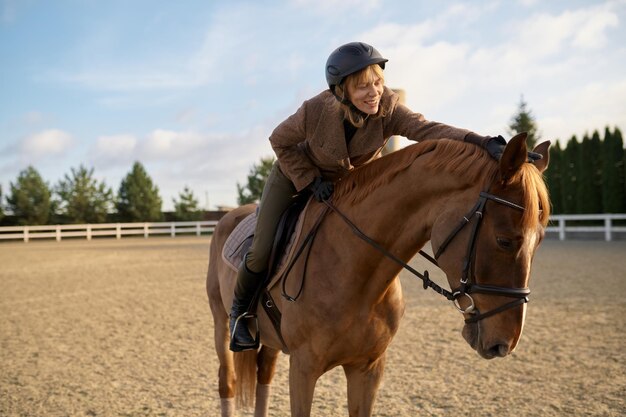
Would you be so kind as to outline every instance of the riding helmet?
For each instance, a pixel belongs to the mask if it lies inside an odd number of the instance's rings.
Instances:
[[[372,46],[362,42],[352,42],[341,46],[334,50],[330,55],[327,61],[325,70],[327,83],[331,91],[334,92],[335,86],[340,85],[348,75],[352,74],[373,64],[379,64],[384,70],[387,60]]]

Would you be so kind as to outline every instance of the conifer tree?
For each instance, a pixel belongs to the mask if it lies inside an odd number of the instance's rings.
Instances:
[[[48,184],[44,182],[37,170],[34,167],[30,166],[19,173],[15,183],[10,183],[10,193],[6,198],[8,207],[17,219],[17,223],[21,225],[43,225],[48,223],[53,206],[51,200],[51,192]]]
[[[550,156],[550,168],[545,172],[546,180],[550,194],[550,197],[552,205],[552,212],[555,214],[559,214],[563,213],[562,193],[563,195],[562,186],[562,163],[563,153],[560,147],[560,143],[557,139],[556,142],[549,150]]]
[[[254,164],[250,170],[247,179],[247,183],[244,187],[237,182],[238,198],[238,204],[243,205],[260,201],[260,200],[265,183],[270,173],[275,161],[274,157],[261,158],[261,159],[259,164]]]
[[[578,176],[576,213],[583,214],[593,214],[602,212],[602,187],[601,183],[602,179],[601,156],[601,143],[598,132],[595,130],[591,138],[585,135],[580,146],[580,150],[578,156]]]
[[[528,108],[523,96],[521,96],[517,112],[511,119],[508,128],[508,133],[512,136],[524,132],[528,132],[527,141],[527,145],[529,149],[533,149],[536,143],[541,139],[533,113]]]
[[[116,207],[120,220],[130,222],[141,222],[160,221],[162,218],[162,200],[159,194],[158,187],[154,184],[143,166],[140,162],[135,162],[131,170],[121,182],[118,193]]]
[[[71,168],[71,175],[66,174],[56,187],[55,192],[59,199],[60,212],[70,223],[101,223],[105,221],[110,210],[113,204],[113,194],[111,189],[105,183],[94,178],[94,168],[88,169],[81,164],[77,169]]]
[[[200,220],[202,216],[202,212],[199,208],[199,203],[192,190],[186,185],[181,193],[180,191],[178,200],[176,199],[172,199],[175,209],[174,216],[177,221],[195,221]]]
[[[614,133],[611,133],[609,127],[606,127],[602,150],[603,161],[602,172],[603,206],[605,213],[622,213],[626,212],[626,193],[624,185],[624,157],[623,140],[621,136],[621,132],[616,128]]]
[[[562,205],[564,214],[573,214],[577,213],[577,196],[578,176],[579,144],[575,135],[568,141],[568,142],[563,153],[562,166]]]
[[[2,187],[0,184],[0,223],[4,217],[3,202]]]

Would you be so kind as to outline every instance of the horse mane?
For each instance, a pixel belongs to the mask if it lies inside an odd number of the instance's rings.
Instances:
[[[446,139],[428,140],[411,145],[361,166],[344,176],[335,187],[334,200],[342,199],[351,204],[355,204],[361,201],[374,190],[388,183],[401,172],[407,169],[422,155],[433,154],[423,166],[437,170],[446,171],[461,176],[470,184],[476,183],[483,177],[493,178],[497,170],[497,165],[482,148],[464,142]]]
[[[366,164],[350,172],[337,183],[333,199],[344,201],[351,205],[357,204],[378,188],[387,184],[400,173],[409,168],[421,155],[432,154],[424,161],[425,167],[437,171],[445,171],[456,175],[469,185],[480,182],[486,185],[496,180],[498,173],[498,164],[483,148],[460,141],[445,139],[429,140],[414,144]],[[547,188],[541,174],[533,164],[527,163],[509,180],[507,185],[520,183],[524,191],[522,205],[527,208],[522,217],[522,227],[526,228],[535,226],[538,219],[545,228],[550,216],[550,205]]]

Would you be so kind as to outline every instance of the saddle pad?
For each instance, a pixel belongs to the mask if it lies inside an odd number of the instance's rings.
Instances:
[[[257,212],[255,211],[240,222],[233,230],[225,242],[222,252],[222,259],[233,271],[238,271],[243,261],[243,258],[251,245],[257,219]],[[310,200],[299,214],[294,231],[290,237],[276,268],[276,272],[272,278],[267,288],[272,288],[277,282],[276,278],[281,276],[289,261],[294,254],[295,250],[295,243],[297,242],[302,230],[302,225],[304,216],[309,206]]]
[[[222,254],[223,261],[232,269],[236,271],[240,268],[244,256],[251,245],[257,218],[257,213],[256,210],[243,219],[233,230],[227,239],[223,247]]]

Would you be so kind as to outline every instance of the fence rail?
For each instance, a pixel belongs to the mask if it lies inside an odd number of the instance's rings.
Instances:
[[[581,236],[585,235],[589,236],[591,233],[603,235],[605,241],[613,241],[618,234],[626,234],[626,226],[615,225],[613,221],[620,220],[626,220],[626,213],[620,214],[596,214],[578,215],[574,214],[568,215],[553,215],[550,219],[550,226],[545,230],[549,233],[554,232],[558,233],[559,240],[566,240],[569,235]],[[580,223],[588,223],[585,225],[580,225]],[[577,225],[571,225],[574,221]]]
[[[28,242],[33,239],[55,239],[59,241],[66,238],[85,238],[90,241],[93,237],[114,237],[119,240],[124,236],[141,235],[145,238],[158,235],[169,235],[173,237],[184,234],[192,234],[199,235],[212,233],[218,221],[200,221],[196,222],[165,222],[143,223],[120,223],[98,224],[26,226],[0,227],[0,240],[21,240]],[[557,233],[560,240],[565,240],[569,237],[593,236],[592,234],[603,236],[606,241],[614,240],[618,235],[626,236],[626,226],[615,225],[615,221],[626,221],[626,213],[620,214],[559,215],[550,216],[550,225],[546,228],[546,233]]]
[[[28,242],[33,239],[55,239],[59,241],[66,238],[85,238],[90,241],[93,237],[114,237],[119,240],[124,236],[142,235],[146,238],[157,235],[169,235],[173,237],[183,234],[192,234],[199,235],[212,233],[218,221],[199,221],[197,222],[163,222],[141,223],[119,223],[97,224],[63,225],[23,226],[0,227],[0,240],[21,240]]]

